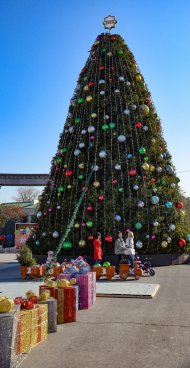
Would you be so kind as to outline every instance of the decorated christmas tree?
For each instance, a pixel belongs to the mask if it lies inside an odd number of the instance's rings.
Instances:
[[[114,243],[118,229],[124,232],[129,228],[134,232],[136,249],[141,253],[162,253],[175,252],[185,247],[189,231],[187,217],[183,209],[179,187],[179,179],[176,175],[174,167],[163,136],[161,124],[146,84],[132,53],[120,35],[108,33],[99,34],[92,46],[88,59],[80,74],[74,94],[71,100],[63,132],[60,136],[57,152],[53,158],[48,183],[39,199],[40,207],[37,214],[38,220],[38,226],[29,243],[35,253],[45,253],[49,250],[55,250],[58,246],[63,254],[92,254],[93,248],[93,238],[97,231],[102,233],[104,255],[114,254]],[[114,28],[115,17],[110,16],[104,19],[105,28]]]

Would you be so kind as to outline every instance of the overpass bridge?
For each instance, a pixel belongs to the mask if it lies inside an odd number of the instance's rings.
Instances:
[[[16,174],[4,173],[0,173],[0,187],[3,186],[45,186],[47,183],[49,176],[48,174]]]

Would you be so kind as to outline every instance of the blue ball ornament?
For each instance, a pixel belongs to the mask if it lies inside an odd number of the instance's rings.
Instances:
[[[150,237],[150,235],[148,233],[146,236],[146,239],[149,239]]]
[[[40,241],[38,240],[37,239],[35,243],[37,247],[38,246],[40,245]]]
[[[188,234],[187,237],[187,241],[190,242],[190,234]]]
[[[159,203],[159,197],[157,196],[152,196],[151,199],[151,203],[155,205]]]
[[[172,208],[173,206],[172,202],[168,201],[165,202],[165,207],[168,209]]]
[[[134,185],[133,188],[133,189],[137,191],[139,188],[139,186],[138,185]]]
[[[120,215],[116,215],[115,218],[116,221],[120,222],[121,220],[121,216]]]
[[[130,152],[127,156],[128,160],[129,159],[133,158],[133,156]]]

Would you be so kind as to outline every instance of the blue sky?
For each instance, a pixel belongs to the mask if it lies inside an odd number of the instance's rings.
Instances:
[[[190,44],[189,40],[190,28],[189,16],[190,12],[190,2],[185,0],[143,0],[95,0],[83,0],[79,1],[57,0],[0,0],[0,126],[1,130],[0,139],[0,172],[25,173],[49,173],[50,162],[56,150],[59,136],[63,128],[70,99],[73,93],[79,73],[88,56],[88,52],[96,36],[104,30],[102,24],[103,18],[110,14],[116,16],[118,23],[115,31],[123,37],[133,53],[149,88],[158,113],[162,121],[162,125],[169,150],[173,157],[173,162],[178,172],[190,170],[190,87]],[[17,188],[4,188],[0,189],[0,202],[11,201]],[[183,190],[190,196],[190,172],[179,174]]]

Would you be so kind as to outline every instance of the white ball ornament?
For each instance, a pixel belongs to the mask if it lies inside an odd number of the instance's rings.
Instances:
[[[120,76],[119,79],[119,81],[125,81],[124,77],[122,76]]]
[[[121,170],[121,165],[117,164],[116,164],[114,168],[117,170]]]
[[[87,131],[84,129],[81,131],[82,136],[83,135],[85,135]]]
[[[144,127],[143,125],[143,129],[146,133],[149,129],[149,127],[145,125]]]
[[[175,231],[175,225],[174,224],[170,224],[169,227],[170,232],[171,231]]]
[[[88,132],[91,133],[95,132],[95,127],[93,126],[89,126],[88,128]]]
[[[130,113],[129,109],[127,107],[124,111],[124,112],[125,115],[129,115]]]
[[[79,156],[81,152],[79,149],[75,149],[74,152],[74,156]]]
[[[137,107],[134,103],[133,105],[132,103],[131,108],[134,112],[135,111]]]
[[[145,204],[144,203],[143,201],[139,200],[138,203],[138,207],[143,208]]]
[[[46,232],[43,232],[42,235],[42,237],[45,237],[47,235]]]
[[[126,141],[126,137],[124,135],[120,135],[118,136],[118,140],[121,144],[122,143]]]
[[[105,84],[105,80],[99,80],[99,84]]]
[[[176,184],[175,183],[171,183],[170,187],[173,188],[175,188]]]
[[[134,185],[133,188],[134,190],[138,191],[139,187],[138,185]]]
[[[98,165],[94,165],[93,167],[93,171],[97,172],[99,170],[99,166]]]
[[[104,116],[104,120],[108,120],[110,118],[109,115],[105,114]]]
[[[159,203],[159,197],[157,196],[152,196],[151,199],[151,203],[155,205]]]
[[[100,95],[105,95],[105,91],[100,91]]]
[[[157,166],[156,168],[157,172],[161,173],[162,171],[162,167],[161,166]]]
[[[59,237],[59,232],[58,231],[54,231],[52,234],[53,238],[55,238],[55,239]]]
[[[120,90],[119,89],[115,89],[115,93],[120,93]]]
[[[168,236],[167,238],[167,242],[170,243],[171,243],[172,240],[171,237]]]
[[[62,208],[61,207],[60,205],[57,205],[57,208],[58,210]]]
[[[128,87],[132,84],[128,81],[127,80],[126,84]]]
[[[137,249],[140,249],[144,246],[143,245],[142,241],[138,240],[137,240],[135,244]]]
[[[153,221],[153,226],[157,227],[159,224],[157,220]]]
[[[69,129],[69,133],[74,133],[74,126],[71,126]]]
[[[101,158],[105,158],[107,155],[105,151],[100,151],[99,154],[100,159]]]
[[[79,143],[79,148],[84,148],[85,147],[85,143],[84,142],[80,142],[82,143]]]

